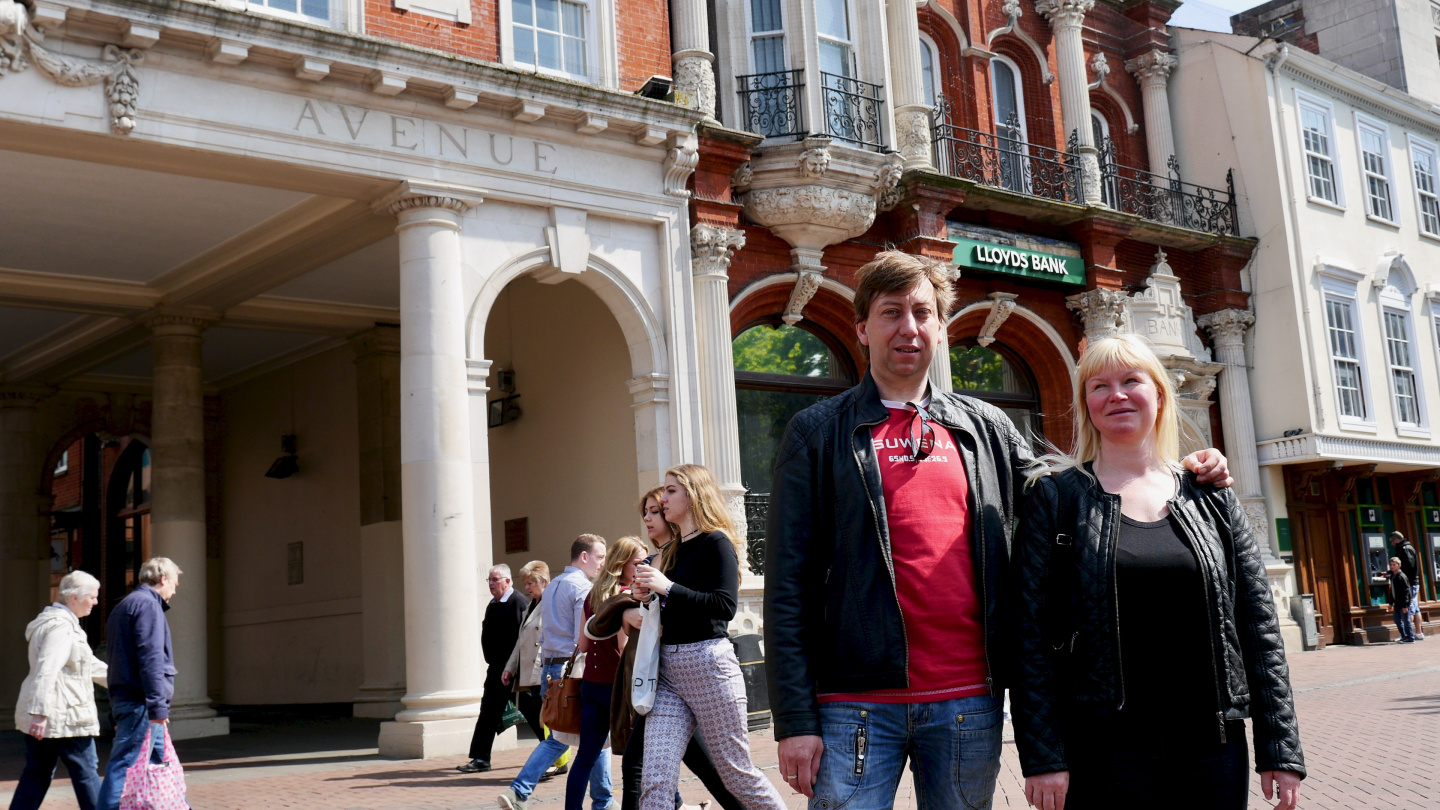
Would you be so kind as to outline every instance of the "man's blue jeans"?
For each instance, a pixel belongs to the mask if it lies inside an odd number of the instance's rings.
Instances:
[[[894,806],[896,791],[908,758],[912,770],[920,810],[970,810],[989,807],[1000,768],[1003,723],[1001,701],[988,695],[927,703],[895,704],[849,702],[821,704],[820,711],[824,749],[809,810],[885,810]]]
[[[554,739],[553,735],[541,741],[533,751],[510,786],[519,798],[527,800],[546,771],[569,747]],[[590,789],[593,810],[605,810],[612,805],[612,783],[610,771],[610,749],[603,750],[590,775]],[[548,691],[549,681],[552,677],[558,682],[563,673],[564,665],[544,665],[540,689],[542,698]]]
[[[112,696],[112,714],[116,723],[116,729],[100,793],[100,810],[117,810],[125,782],[126,772],[135,762],[140,753],[140,749],[150,725],[148,712],[144,703],[134,703]],[[151,762],[158,763],[163,761],[164,747],[164,733],[156,733],[151,740]]]

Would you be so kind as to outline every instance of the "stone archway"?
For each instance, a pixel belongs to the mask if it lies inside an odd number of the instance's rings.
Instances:
[[[1076,362],[1070,349],[1053,327],[1037,314],[1018,303],[1010,316],[995,332],[994,338],[1025,359],[1037,385],[1045,437],[1063,449],[1068,449],[1071,440],[1072,426],[1071,411],[1073,378]],[[947,330],[950,342],[980,334],[991,311],[991,302],[968,305],[952,317]]]

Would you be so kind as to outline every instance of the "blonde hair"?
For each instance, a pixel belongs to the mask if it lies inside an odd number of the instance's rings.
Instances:
[[[542,560],[534,560],[527,563],[521,568],[519,576],[522,583],[537,583],[541,581],[548,583],[550,580],[550,570],[547,563]]]
[[[1159,393],[1154,432],[1155,449],[1162,463],[1179,471],[1181,429],[1184,422],[1188,439],[1198,437],[1198,433],[1179,412],[1175,387],[1168,371],[1148,344],[1136,334],[1122,334],[1090,343],[1081,358],[1074,376],[1072,405],[1073,421],[1072,450],[1067,454],[1050,444],[1051,452],[1040,458],[1027,477],[1027,487],[1048,474],[1062,472],[1095,461],[1100,455],[1101,435],[1091,420],[1086,402],[1085,387],[1086,381],[1110,369],[1137,369],[1151,377]]]
[[[624,568],[636,555],[645,553],[647,549],[640,539],[634,536],[626,536],[613,541],[607,552],[606,561],[588,596],[588,603],[592,611],[597,611],[604,602],[619,593],[621,586],[620,577]]]
[[[674,477],[687,494],[691,504],[690,512],[698,529],[703,532],[722,531],[734,546],[738,557],[740,552],[736,528],[711,472],[704,465],[684,464],[668,469],[664,475]],[[660,559],[660,571],[667,573],[673,568],[680,544],[677,531],[677,537],[663,549]]]

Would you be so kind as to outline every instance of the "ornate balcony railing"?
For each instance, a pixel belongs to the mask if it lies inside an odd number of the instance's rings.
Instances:
[[[769,493],[748,493],[744,496],[747,536],[747,553],[750,571],[758,576],[764,576],[765,541],[766,525],[768,510]]]
[[[995,134],[964,128],[951,123],[948,106],[942,101],[936,112],[933,132],[934,156],[937,170],[947,175],[972,181],[982,185],[1005,189],[1030,196],[1076,204],[1081,201],[1079,163],[1074,154],[1024,142],[1018,120],[1013,117]]]
[[[803,112],[803,70],[798,69],[768,73],[736,76],[745,130],[769,137],[802,136],[807,135]]]
[[[1225,192],[1180,180],[1178,160],[1172,155],[1168,162],[1168,176],[1163,176],[1120,165],[1114,159],[1115,147],[1108,139],[1100,145],[1100,162],[1107,203],[1112,208],[1153,221],[1220,235],[1238,235],[1238,219],[1232,170],[1227,172]]]
[[[882,86],[839,75],[820,72],[823,104],[823,133],[841,141],[877,151],[884,151],[886,146],[881,126],[884,100]]]
[[[936,169],[944,174],[1038,198],[1083,205],[1085,197],[1084,179],[1074,133],[1064,151],[1028,144],[1014,115],[994,134],[964,128],[951,123],[949,109],[942,101],[936,112],[932,131]],[[1227,176],[1225,191],[1180,181],[1177,159],[1171,156],[1166,177],[1117,164],[1113,142],[1106,139],[1099,147],[1101,198],[1105,206],[1155,222],[1220,235],[1238,235],[1238,218],[1232,170]]]

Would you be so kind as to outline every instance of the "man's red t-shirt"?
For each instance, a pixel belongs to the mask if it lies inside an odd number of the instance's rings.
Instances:
[[[921,434],[917,419],[912,432],[913,409],[886,402],[890,419],[872,429],[872,440],[881,475],[898,596],[908,645],[908,688],[849,694],[820,694],[820,702],[920,703],[952,699],[988,693],[981,608],[971,553],[967,475],[960,452],[947,428],[932,420],[935,441],[924,461],[914,462],[913,443]]]

